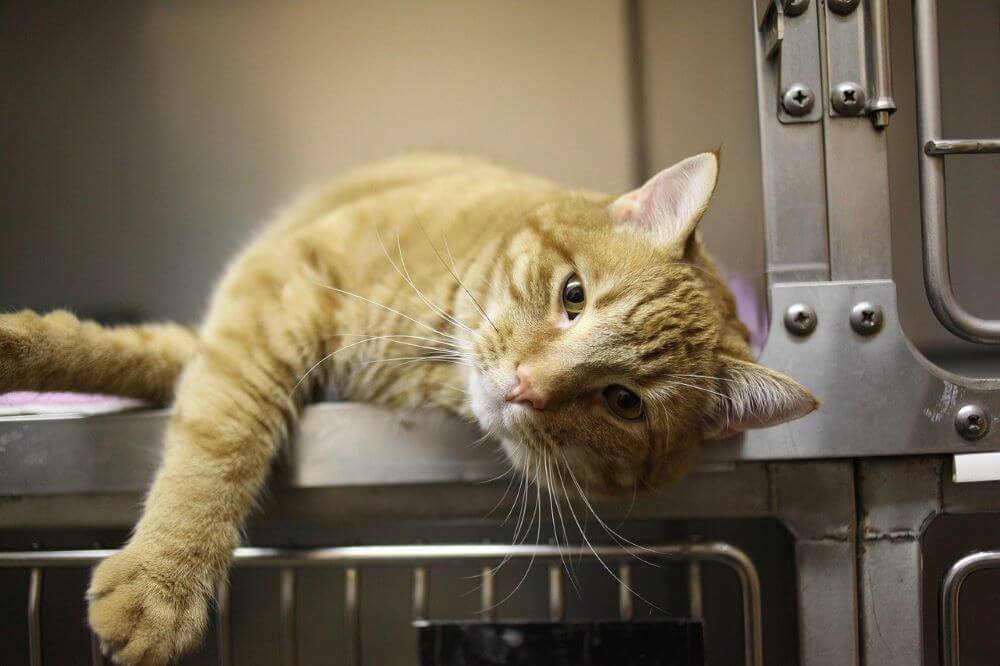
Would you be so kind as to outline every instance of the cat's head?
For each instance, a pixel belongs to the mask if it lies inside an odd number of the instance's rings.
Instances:
[[[589,195],[569,195],[534,211],[502,250],[484,309],[493,325],[482,325],[475,343],[477,361],[469,371],[470,407],[484,429],[497,434],[510,460],[533,480],[575,493],[577,484],[600,496],[627,493],[679,477],[689,469],[702,441],[799,418],[816,408],[816,399],[796,381],[752,362],[743,325],[736,319],[733,299],[709,260],[702,255],[695,230],[713,194],[718,174],[718,155],[707,153],[691,157],[655,176],[642,187],[613,200]]]

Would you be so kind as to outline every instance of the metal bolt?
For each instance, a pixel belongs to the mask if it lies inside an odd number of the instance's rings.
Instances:
[[[810,3],[809,0],[783,0],[783,7],[786,16],[792,17],[800,15],[807,9]]]
[[[857,8],[860,3],[860,0],[827,0],[827,4],[832,11],[841,15],[847,15],[853,12]]]
[[[874,335],[881,330],[883,322],[883,312],[881,307],[870,302],[864,301],[857,304],[852,308],[850,316],[850,324],[854,331],[861,335],[866,336]]]
[[[784,315],[784,323],[787,330],[794,335],[801,336],[806,336],[810,334],[815,330],[818,321],[817,316],[814,310],[811,306],[804,304],[799,303],[789,306]]]
[[[785,90],[782,96],[782,105],[785,111],[790,115],[798,117],[808,114],[813,108],[815,102],[815,98],[813,93],[809,87],[800,83],[794,83]]]
[[[834,109],[838,114],[846,116],[856,116],[864,113],[866,105],[866,94],[863,88],[859,84],[852,82],[841,82],[836,85],[831,94],[831,102]]]
[[[975,441],[980,439],[988,433],[990,428],[990,418],[989,413],[979,405],[969,404],[960,408],[955,419],[955,426],[959,434],[965,439],[971,441]]]

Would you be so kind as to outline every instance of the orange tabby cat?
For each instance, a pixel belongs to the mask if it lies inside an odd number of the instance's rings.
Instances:
[[[409,155],[358,171],[289,210],[232,262],[215,293],[207,317],[197,332],[172,325],[103,328],[60,311],[44,317],[28,312],[0,316],[0,389],[100,391],[174,403],[163,461],[130,542],[122,551],[97,567],[89,590],[91,626],[121,664],[163,664],[200,641],[214,584],[224,575],[242,525],[304,398],[320,382],[347,399],[397,407],[438,407],[475,420],[498,440],[515,467],[566,494],[583,485],[608,496],[678,478],[690,468],[702,440],[797,418],[816,408],[815,399],[799,383],[754,363],[731,296],[694,232],[716,185],[718,156],[707,153],[688,158],[620,198],[571,190],[473,158],[442,155]]]

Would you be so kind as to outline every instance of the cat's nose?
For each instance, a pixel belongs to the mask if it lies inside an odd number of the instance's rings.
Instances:
[[[532,382],[532,375],[530,367],[525,364],[517,364],[515,371],[515,375],[518,381],[517,385],[505,396],[506,401],[517,403],[529,403],[533,408],[541,410],[545,408],[547,402],[547,398],[543,393],[536,389]]]

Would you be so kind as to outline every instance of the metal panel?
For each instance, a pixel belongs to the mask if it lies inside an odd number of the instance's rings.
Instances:
[[[796,377],[822,401],[818,410],[805,418],[774,428],[750,431],[742,437],[706,445],[704,459],[721,458],[762,459],[847,457],[1000,450],[1000,381],[961,378],[932,366],[913,349],[901,331],[897,317],[894,284],[889,281],[861,281],[842,283],[811,283],[779,285],[772,288],[772,331],[760,362]],[[967,441],[956,431],[955,420],[960,407],[975,403],[990,413],[994,427],[978,441]],[[783,310],[796,303],[812,304],[819,322],[814,332],[804,338],[786,331],[782,322]],[[854,332],[850,324],[851,309],[864,300],[881,307],[884,319],[880,333],[864,336]]]
[[[941,461],[936,459],[916,459],[904,461],[889,460],[860,463],[859,490],[861,531],[859,553],[860,600],[862,605],[862,636],[864,663],[873,666],[921,664],[923,659],[923,615],[921,535],[926,526],[941,509],[940,499]]]
[[[800,638],[800,657],[802,666],[840,666],[859,663],[856,582],[856,549],[854,471],[852,462],[842,462],[769,464],[771,484],[772,508],[795,536]]]
[[[777,283],[802,280],[821,280],[829,278],[829,256],[827,246],[825,175],[821,156],[823,152],[823,132],[819,123],[786,124],[779,121],[779,66],[776,58],[768,58],[768,31],[756,30],[755,54],[757,69],[757,98],[759,110],[760,136],[767,250],[767,270],[770,282]],[[755,15],[754,29],[763,16]],[[814,2],[806,13],[815,12]],[[822,101],[817,99],[817,106],[822,107]]]

